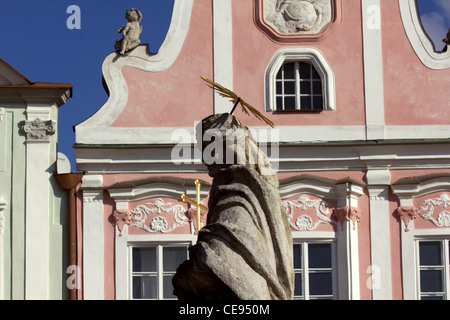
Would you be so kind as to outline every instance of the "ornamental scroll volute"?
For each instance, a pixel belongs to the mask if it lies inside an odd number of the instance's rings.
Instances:
[[[338,225],[338,221],[335,215],[336,200],[330,199],[321,199],[308,194],[302,194],[282,201],[282,204],[286,212],[290,226],[293,231],[335,231]]]
[[[174,199],[157,198],[155,199],[149,199],[142,203],[133,203],[129,204],[130,210],[115,210],[113,214],[113,220],[119,231],[121,237],[123,234],[124,226],[128,225],[128,234],[166,234],[170,233],[175,234],[190,234],[194,232],[195,228],[193,220],[186,204]]]

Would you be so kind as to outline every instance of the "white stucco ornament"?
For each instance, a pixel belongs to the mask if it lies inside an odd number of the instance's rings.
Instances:
[[[278,32],[282,34],[315,34],[321,31],[332,19],[332,0],[264,0],[264,16],[267,23]]]

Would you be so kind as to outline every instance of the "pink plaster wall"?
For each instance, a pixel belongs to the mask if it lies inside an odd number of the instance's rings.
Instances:
[[[277,42],[261,31],[250,17],[254,17],[254,6],[253,1],[247,1],[233,0],[232,6],[233,14],[233,45],[234,91],[253,106],[264,112],[264,78],[265,70],[271,58],[279,48],[289,46],[313,46],[322,52],[335,74],[336,98],[336,111],[308,112],[279,112],[271,113],[267,116],[277,125],[362,125],[365,123],[362,51],[361,16],[360,0],[352,0],[338,1],[345,13],[336,23],[325,32],[324,36],[317,40],[303,39],[296,42],[282,43]],[[235,114],[247,125],[262,125],[263,123],[252,117],[248,117],[238,110]]]
[[[448,88],[450,88],[450,69],[442,70],[432,70],[423,65],[415,53],[405,33],[401,19],[398,1],[381,1],[383,60],[385,65],[384,76],[385,111],[386,125],[450,125],[450,111],[448,107],[450,103],[448,96]]]
[[[112,126],[117,127],[150,127],[193,126],[195,121],[199,121],[213,113],[213,96],[210,89],[205,86],[204,81],[199,77],[204,76],[213,79],[212,34],[212,13],[211,1],[194,1],[189,31],[179,55],[175,62],[169,69],[162,72],[148,72],[126,66],[122,71],[128,86],[129,94],[129,99],[124,110]]]

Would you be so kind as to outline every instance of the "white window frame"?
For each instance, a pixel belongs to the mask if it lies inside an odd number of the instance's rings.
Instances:
[[[285,47],[277,50],[270,61],[266,69],[265,74],[264,89],[265,87],[265,110],[274,112],[278,111],[276,107],[276,77],[283,64],[291,62],[305,62],[313,65],[322,80],[323,111],[336,111],[335,79],[334,74],[330,66],[322,53],[318,49],[311,47]],[[304,110],[292,110],[301,112]]]
[[[324,106],[323,101],[323,96],[322,89],[320,94],[314,93],[314,83],[319,81],[322,88],[322,79],[313,79],[313,70],[316,71],[314,67],[311,63],[303,61],[295,61],[293,62],[285,62],[280,69],[284,67],[285,65],[293,63],[294,65],[294,78],[285,78],[283,73],[281,79],[276,78],[277,87],[280,83],[282,87],[282,92],[280,93],[276,88],[276,98],[282,98],[282,109],[279,109],[278,103],[277,101],[275,107],[277,111],[322,111]],[[310,70],[310,79],[305,79],[301,78],[300,73],[300,68],[301,64],[307,65]],[[295,99],[295,109],[286,109],[285,102],[285,97],[290,97]],[[294,94],[287,94],[284,92],[285,84],[285,83],[289,82],[293,82],[295,87],[294,88]],[[301,94],[301,85],[302,81],[308,83],[311,90],[309,94]],[[311,105],[311,109],[305,109],[302,104],[302,97],[307,97],[310,101]],[[314,97],[319,97],[322,101],[320,108],[315,108]]]
[[[442,270],[443,277],[442,282],[443,288],[444,300],[450,300],[450,262],[449,251],[450,237],[429,237],[426,236],[422,237],[417,237],[415,241],[416,259],[415,267],[416,266],[417,299],[421,299],[422,294],[421,289],[420,273],[423,267],[429,270],[435,269],[438,270]],[[420,253],[419,244],[422,242],[441,242],[441,254],[442,264],[441,266],[425,267],[420,265]],[[432,296],[432,294],[429,295]]]
[[[338,299],[338,272],[337,251],[337,247],[336,238],[332,236],[335,233],[329,233],[330,238],[297,238],[293,240],[293,245],[302,245],[302,266],[301,270],[302,276],[302,286],[303,300],[310,300],[309,274],[311,273],[309,268],[308,251],[309,244],[331,244],[331,263],[332,285],[332,295],[331,299],[334,300]],[[312,298],[315,299],[322,300],[319,298]]]
[[[163,252],[164,248],[175,247],[186,247],[186,254],[188,259],[188,247],[192,244],[189,242],[156,242],[155,241],[142,243],[142,242],[128,244],[128,249],[129,277],[128,281],[129,285],[129,291],[128,295],[130,300],[148,300],[143,298],[141,299],[133,299],[133,278],[136,274],[133,271],[132,260],[133,262],[133,248],[156,248],[156,255],[157,265],[156,274],[158,282],[157,298],[152,300],[175,300],[173,299],[164,299],[163,294],[163,278],[164,274],[163,265]]]
[[[178,234],[170,235],[161,235],[157,234],[153,235],[128,235],[127,227],[125,225],[122,236],[116,227],[115,243],[116,251],[115,256],[116,266],[115,271],[116,293],[116,300],[132,300],[132,263],[130,259],[132,259],[132,248],[158,245],[187,246],[194,245],[197,240],[197,235]]]

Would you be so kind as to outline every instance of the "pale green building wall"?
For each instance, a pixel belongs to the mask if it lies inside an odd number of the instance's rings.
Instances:
[[[0,259],[2,263],[1,269],[0,294],[0,299],[25,299],[29,291],[39,292],[39,288],[27,288],[27,282],[26,257],[26,217],[27,213],[31,214],[35,208],[26,208],[27,176],[34,163],[27,163],[27,144],[25,135],[21,131],[21,122],[26,120],[27,103],[14,102],[8,103],[0,102],[0,106],[3,115],[0,121],[0,196],[6,204],[3,213],[2,233],[1,238],[2,250]],[[67,299],[68,295],[66,285],[66,272],[68,258],[67,241],[67,193],[59,187],[53,176],[57,155],[57,132],[49,137],[48,157],[49,161],[46,173],[50,186],[48,194],[42,193],[49,198],[48,231],[48,248],[41,248],[49,252],[42,255],[48,257],[48,265],[46,277],[48,281],[46,290],[42,290],[43,294],[42,299]],[[58,107],[54,105],[48,106],[50,119],[57,122]],[[30,184],[27,188],[33,188]]]

